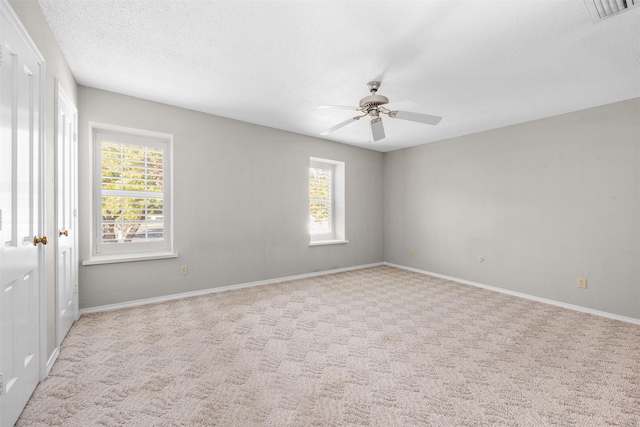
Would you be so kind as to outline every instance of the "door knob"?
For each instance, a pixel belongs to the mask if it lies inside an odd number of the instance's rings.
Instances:
[[[63,230],[65,231],[60,231],[59,234],[61,236],[67,236],[69,235],[69,231],[67,230]]]
[[[34,246],[36,246],[40,243],[43,243],[41,244],[45,245],[48,243],[48,240],[46,236],[40,237],[35,236],[34,239]]]

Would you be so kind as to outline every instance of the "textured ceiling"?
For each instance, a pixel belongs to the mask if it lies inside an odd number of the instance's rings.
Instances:
[[[582,0],[566,1],[249,1],[38,0],[79,84],[294,132],[381,151],[388,151],[593,107],[640,96],[640,6],[593,24]],[[365,83],[376,78],[383,82],[378,94],[387,96],[392,103],[403,100],[402,109],[443,116],[437,127],[383,117],[387,138],[371,143],[367,120],[361,120],[323,137],[321,131],[356,115],[348,110],[317,109],[324,104],[357,105],[360,98],[369,94]]]

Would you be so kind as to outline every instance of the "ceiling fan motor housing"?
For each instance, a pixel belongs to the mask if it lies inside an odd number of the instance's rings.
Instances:
[[[384,96],[374,94],[369,96],[365,97],[360,100],[360,108],[364,108],[366,109],[386,104],[389,102],[388,98]]]

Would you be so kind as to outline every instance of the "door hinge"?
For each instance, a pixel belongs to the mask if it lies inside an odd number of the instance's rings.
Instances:
[[[77,134],[78,133],[74,132],[73,137],[74,142],[77,142]]]
[[[4,374],[0,373],[0,396],[2,396],[4,392],[4,386],[3,375]]]

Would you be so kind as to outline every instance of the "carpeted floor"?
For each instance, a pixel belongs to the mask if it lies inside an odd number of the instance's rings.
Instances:
[[[37,388],[19,420],[17,426],[490,426],[640,426],[640,327],[385,266],[210,295],[116,311],[85,315],[72,327],[50,376]]]

